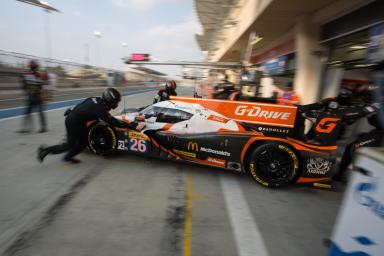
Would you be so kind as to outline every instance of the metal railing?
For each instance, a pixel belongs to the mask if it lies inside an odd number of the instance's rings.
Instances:
[[[20,80],[19,79],[22,72],[28,69],[29,60],[36,60],[39,64],[41,71],[45,72],[50,76],[55,78],[56,87],[83,87],[116,86],[135,84],[145,84],[145,81],[154,80],[153,76],[145,74],[138,74],[126,72],[119,70],[95,66],[62,60],[52,59],[25,54],[0,50],[0,89],[15,89]]]

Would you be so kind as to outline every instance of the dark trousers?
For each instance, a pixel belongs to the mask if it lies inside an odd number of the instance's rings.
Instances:
[[[36,108],[38,109],[40,118],[41,128],[44,129],[46,128],[46,120],[44,112],[44,105],[42,101],[37,99],[31,98],[30,98],[27,103],[27,106],[25,112],[24,127],[31,123],[31,114],[33,109]]]
[[[67,153],[64,159],[70,159],[83,151],[83,150],[87,145],[87,130],[85,125],[74,122],[72,122],[67,119],[65,123],[66,125],[67,137],[67,141],[61,144],[56,145],[45,148],[51,154],[58,154],[62,153],[67,152]]]
[[[339,165],[339,171],[336,175],[341,177],[348,167],[352,162],[354,154],[357,149],[361,147],[377,147],[382,145],[384,141],[383,140],[384,131],[382,130],[375,129],[367,133],[359,134],[358,139],[347,145],[342,157],[341,161]]]

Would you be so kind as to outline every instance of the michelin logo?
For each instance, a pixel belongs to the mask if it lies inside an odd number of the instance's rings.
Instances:
[[[217,150],[209,149],[211,148],[200,147],[200,151],[214,154],[224,156],[230,157],[231,155],[231,153],[229,152]]]

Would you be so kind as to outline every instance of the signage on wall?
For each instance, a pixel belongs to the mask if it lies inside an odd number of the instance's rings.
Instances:
[[[367,51],[366,62],[370,64],[373,63],[377,63],[384,60],[384,23],[371,27],[370,32],[370,40]]]
[[[144,54],[134,53],[130,55],[129,60],[132,61],[149,61],[149,56],[151,55],[147,54]]]
[[[279,75],[283,74],[286,70],[288,58],[287,55],[285,55],[274,59],[267,61],[262,64],[262,67],[264,74],[272,76],[275,75]]]

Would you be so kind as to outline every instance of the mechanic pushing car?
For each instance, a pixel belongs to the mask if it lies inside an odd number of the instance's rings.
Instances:
[[[139,123],[135,121],[128,123],[122,121],[115,118],[109,114],[109,110],[117,108],[121,98],[120,92],[113,88],[108,88],[103,92],[102,97],[93,97],[85,99],[83,102],[77,105],[72,110],[68,109],[65,114],[65,124],[67,132],[67,141],[64,143],[48,147],[40,146],[38,149],[38,159],[41,163],[48,154],[58,154],[68,152],[63,159],[63,161],[73,163],[78,163],[81,161],[73,157],[78,154],[87,146],[87,122],[99,119],[113,126],[122,128],[133,129],[140,131],[144,128],[144,123]]]
[[[177,96],[176,89],[177,86],[175,81],[173,80],[171,80],[166,82],[165,87],[160,89],[155,97],[153,101],[154,104],[162,101],[169,100],[170,96]]]

